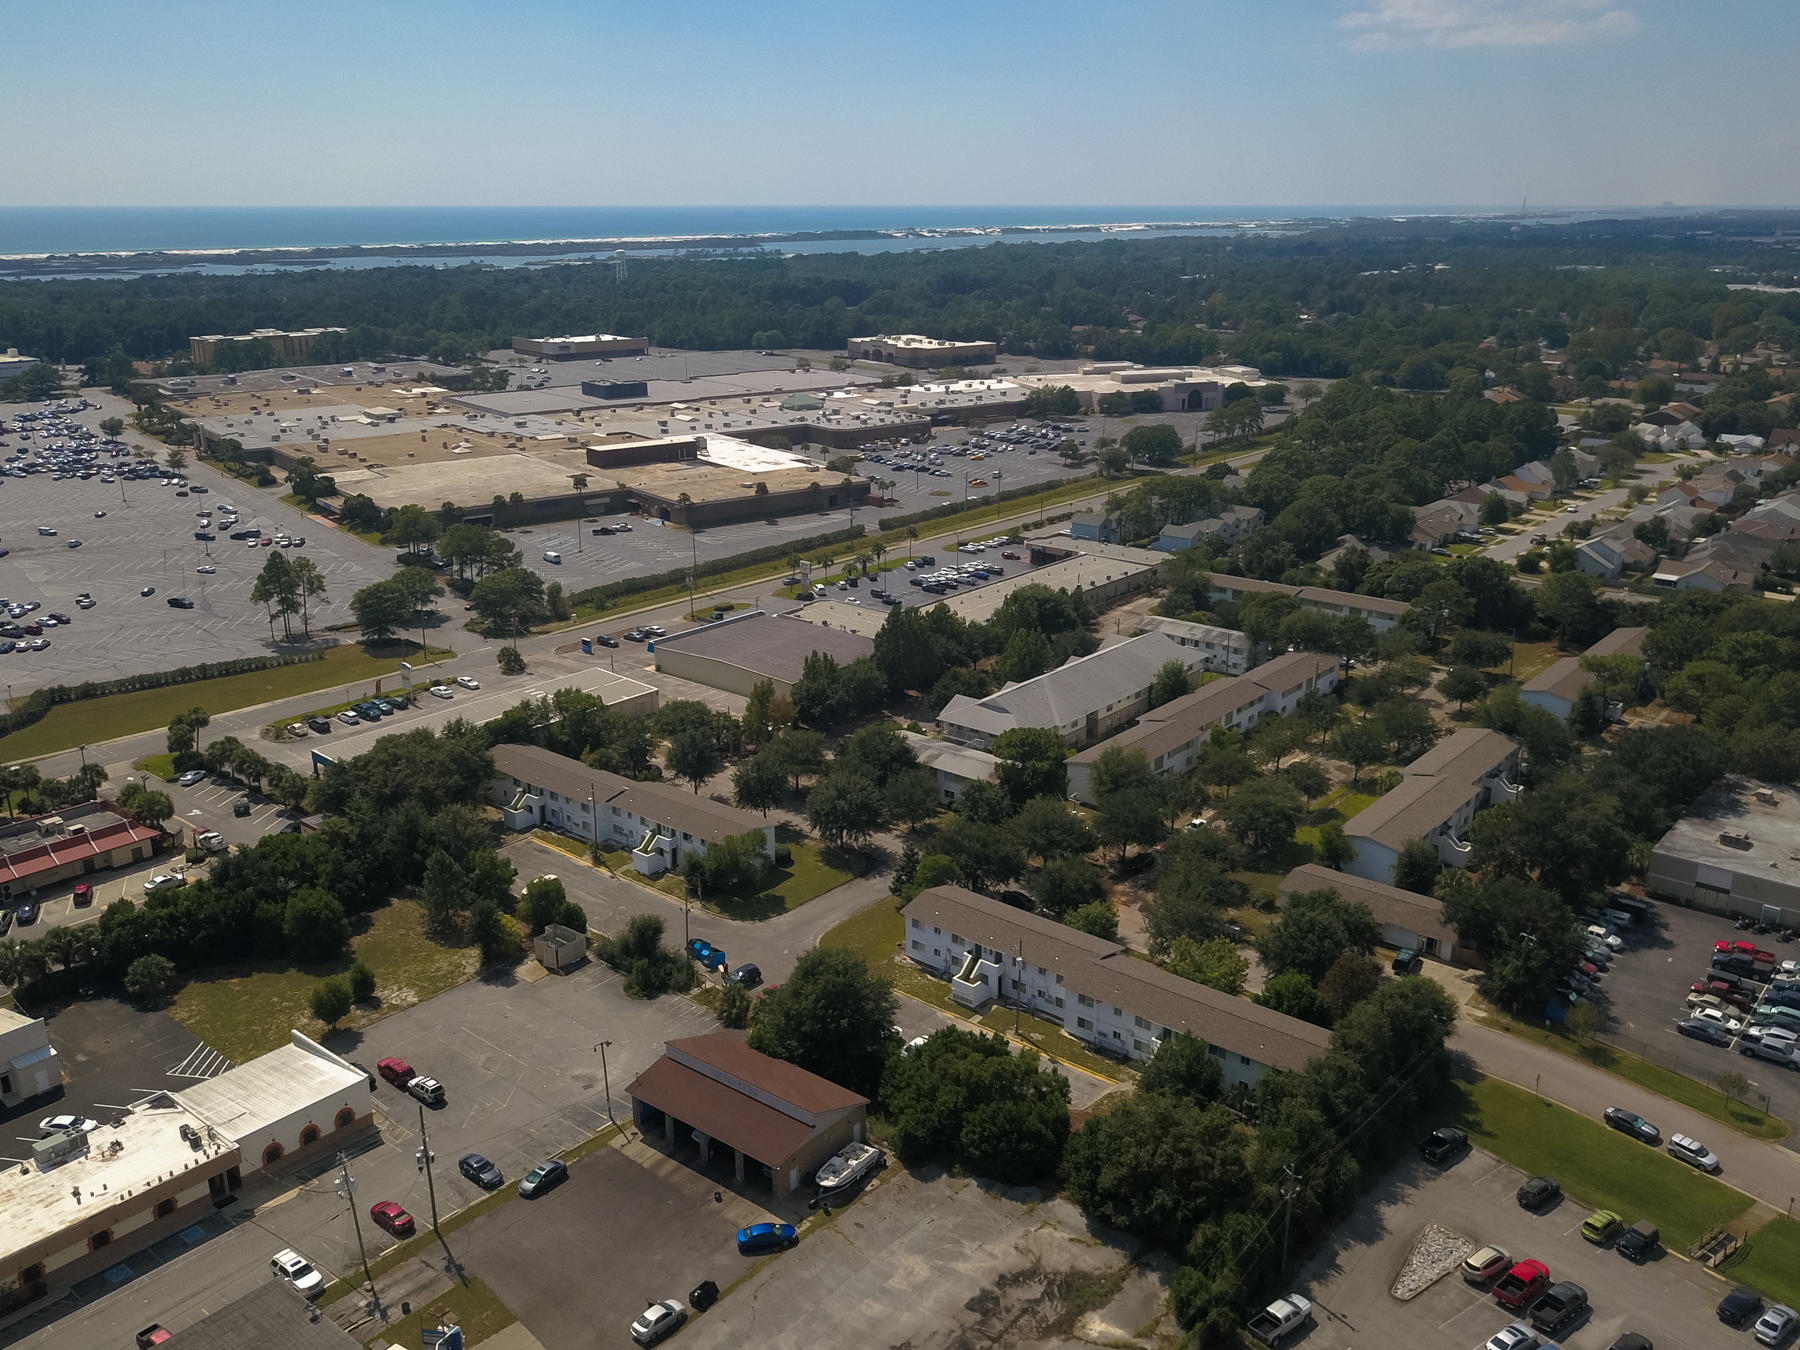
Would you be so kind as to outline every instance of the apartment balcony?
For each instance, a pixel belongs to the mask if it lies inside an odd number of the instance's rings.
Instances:
[[[969,951],[964,957],[957,971],[950,981],[953,998],[959,1003],[970,1008],[978,1008],[993,1000],[1000,986],[1001,970],[997,962],[976,951]]]
[[[633,867],[642,875],[653,878],[659,877],[669,870],[668,837],[656,830],[647,830],[641,842],[632,850]]]

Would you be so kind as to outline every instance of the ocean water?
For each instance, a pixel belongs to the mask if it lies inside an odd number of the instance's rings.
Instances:
[[[744,237],[821,231],[1004,227],[1117,223],[1214,222],[1419,213],[1424,208],[1113,206],[962,206],[434,207],[0,207],[0,254],[169,251],[712,236]]]

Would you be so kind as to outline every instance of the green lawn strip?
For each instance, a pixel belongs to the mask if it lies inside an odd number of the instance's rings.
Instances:
[[[1061,1028],[1052,1023],[1023,1012],[996,1004],[979,1018],[981,1025],[989,1030],[1023,1040],[1053,1057],[1102,1078],[1116,1082],[1130,1081],[1132,1076],[1124,1066],[1094,1053]]]
[[[787,867],[773,868],[764,873],[762,889],[754,895],[708,899],[702,907],[727,918],[762,919],[792,910],[864,873],[868,860],[853,850],[825,846],[786,830],[782,840],[791,851],[791,862]]]
[[[171,1009],[174,1016],[213,1048],[240,1063],[286,1043],[293,1028],[317,1038],[329,1035],[308,1010],[311,992],[322,979],[346,972],[356,959],[364,961],[377,976],[377,999],[371,1004],[359,1005],[339,1024],[340,1028],[364,1027],[393,1012],[424,1001],[472,977],[479,963],[474,947],[446,947],[424,936],[422,908],[412,900],[396,900],[369,915],[366,929],[351,938],[352,953],[323,964],[301,968],[277,962],[255,962],[216,968],[193,975],[178,993]]]
[[[1749,1210],[1753,1199],[1607,1127],[1497,1078],[1481,1078],[1471,1085],[1454,1085],[1458,1100],[1453,1115],[1477,1143],[1527,1173],[1548,1175],[1558,1180],[1578,1208],[1604,1208],[1619,1213],[1627,1223],[1646,1218],[1657,1224],[1670,1250],[1684,1252],[1702,1235]]]
[[[1511,677],[1523,684],[1546,669],[1563,655],[1552,642],[1529,643],[1520,642],[1514,644],[1514,652],[1510,667]]]
[[[1477,1021],[1609,1072],[1679,1104],[1702,1113],[1753,1138],[1775,1141],[1785,1139],[1792,1130],[1789,1122],[1741,1101],[1731,1101],[1711,1086],[1604,1042],[1580,1043],[1560,1029],[1547,1029],[1520,1022],[1487,1005],[1473,1005],[1471,1011]]]
[[[139,771],[148,773],[166,782],[172,780],[177,776],[173,767],[174,755],[166,753],[143,757],[135,762],[133,768]]]
[[[463,1329],[464,1345],[474,1345],[514,1324],[518,1320],[491,1289],[478,1278],[467,1275],[466,1283],[454,1284],[448,1291],[432,1297],[408,1316],[379,1328],[363,1339],[364,1346],[379,1341],[389,1345],[410,1345],[419,1343],[424,1329],[452,1321]]]
[[[357,643],[328,649],[322,660],[56,705],[40,722],[0,739],[0,751],[10,763],[166,726],[175,715],[199,705],[214,715],[394,671],[398,660],[409,657],[418,647],[413,642],[384,645],[374,655]]]
[[[872,972],[891,981],[896,990],[960,1017],[969,1017],[969,1011],[953,1001],[947,983],[932,976],[899,954],[904,928],[899,914],[904,902],[897,896],[890,896],[830,929],[820,939],[819,946],[849,949],[861,955]]]
[[[1777,1217],[1750,1234],[1739,1254],[1728,1263],[1727,1269],[1730,1279],[1756,1287],[1767,1299],[1793,1307],[1800,1307],[1800,1220],[1784,1217]]]

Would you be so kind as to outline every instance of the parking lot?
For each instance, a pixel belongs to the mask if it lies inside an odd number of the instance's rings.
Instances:
[[[275,491],[261,492],[200,464],[183,470],[190,484],[209,489],[201,494],[156,480],[104,482],[100,475],[56,481],[50,473],[0,479],[0,581],[0,596],[42,605],[32,619],[54,612],[70,615],[72,624],[45,630],[48,650],[0,655],[0,679],[16,697],[41,684],[71,683],[269,652],[272,628],[266,610],[249,599],[254,577],[272,551],[228,539],[221,527],[212,543],[194,540],[203,508],[240,507],[240,527],[305,537],[303,553],[324,573],[329,595],[312,617],[314,630],[345,618],[351,593],[392,573],[384,553],[307,518],[277,500]],[[38,446],[0,436],[0,456]],[[131,461],[102,455],[97,466],[104,474]],[[83,424],[98,424],[105,408],[80,414]],[[192,599],[193,609],[170,608],[169,597]],[[76,600],[87,591],[96,604],[83,610]],[[57,531],[54,537],[38,535],[39,526]]]
[[[230,845],[252,844],[267,834],[295,830],[304,813],[289,810],[250,789],[208,776],[188,787],[177,782],[160,785],[176,806],[176,814],[169,824],[185,827],[188,833],[182,842],[190,844],[197,835],[210,831],[220,833]],[[237,816],[234,810],[241,804],[250,807],[249,815]]]
[[[1749,1344],[1748,1334],[1719,1324],[1713,1308],[1731,1285],[1684,1258],[1665,1252],[1641,1265],[1583,1239],[1578,1231],[1589,1210],[1568,1196],[1538,1215],[1522,1209],[1514,1198],[1523,1174],[1476,1149],[1441,1171],[1421,1162],[1406,1162],[1391,1172],[1298,1274],[1294,1288],[1314,1301],[1317,1325],[1287,1343],[1302,1350],[1346,1350],[1378,1344],[1445,1350],[1476,1348],[1517,1318],[1484,1290],[1469,1286],[1453,1270],[1408,1302],[1389,1292],[1426,1224],[1437,1224],[1476,1246],[1497,1245],[1513,1260],[1535,1259],[1548,1265],[1552,1280],[1580,1283],[1590,1298],[1591,1310],[1554,1338],[1572,1350],[1602,1350],[1627,1330],[1645,1334],[1661,1347],[1734,1347]]]
[[[1638,925],[1622,934],[1628,943],[1602,981],[1605,997],[1601,1005],[1610,1018],[1602,1038],[1707,1084],[1726,1072],[1742,1074],[1752,1085],[1747,1101],[1758,1106],[1766,1093],[1770,1112],[1800,1124],[1800,1073],[1785,1071],[1773,1063],[1678,1034],[1674,1025],[1684,1017],[1690,984],[1708,974],[1715,940],[1752,939],[1784,960],[1800,955],[1795,945],[1769,945],[1774,939],[1737,932],[1730,920],[1669,904],[1654,904],[1651,926]],[[1799,1131],[1784,1141],[1787,1147],[1800,1149]]]

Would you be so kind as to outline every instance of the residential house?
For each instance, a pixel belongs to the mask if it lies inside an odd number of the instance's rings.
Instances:
[[[768,859],[775,857],[775,826],[761,817],[670,783],[634,781],[534,745],[500,744],[492,750],[496,773],[489,792],[509,829],[520,830],[543,826],[606,847],[631,849],[634,869],[652,878],[680,868],[687,857],[702,854],[719,840],[755,832]]]
[[[1340,668],[1336,657],[1310,652],[1290,652],[1277,657],[1244,675],[1218,680],[1142,714],[1135,723],[1102,742],[1095,742],[1068,759],[1069,795],[1089,804],[1095,803],[1090,780],[1094,762],[1106,751],[1115,747],[1141,751],[1155,774],[1178,775],[1191,767],[1204,748],[1214,727],[1245,732],[1268,716],[1290,714],[1308,694],[1331,694],[1339,684]]]
[[[1440,504],[1428,508],[1418,508],[1410,535],[1414,547],[1427,550],[1445,545],[1473,527],[1457,507],[1461,504]]]
[[[1751,434],[1722,434],[1716,438],[1716,443],[1721,449],[1738,454],[1749,454],[1762,451],[1766,446],[1765,438]]]
[[[1246,538],[1263,524],[1264,514],[1260,508],[1248,506],[1235,506],[1226,509],[1217,516],[1184,524],[1165,526],[1154,548],[1167,552],[1180,551],[1204,542],[1220,548],[1229,548]]]
[[[1765,449],[1772,455],[1776,454],[1790,456],[1800,454],[1800,430],[1792,428],[1775,428],[1766,439]]]
[[[1604,581],[1616,580],[1625,570],[1640,570],[1653,564],[1657,556],[1655,550],[1634,536],[1629,525],[1621,525],[1604,534],[1579,543],[1576,548],[1576,566],[1582,573]]]
[[[1746,591],[1754,589],[1757,579],[1756,573],[1739,569],[1721,561],[1690,558],[1683,560],[1665,560],[1658,565],[1651,578],[1653,585],[1661,589],[1680,590],[1695,589],[1713,591]]]
[[[1467,830],[1477,812],[1491,805],[1512,800],[1523,790],[1515,781],[1520,757],[1519,745],[1498,732],[1466,727],[1452,733],[1406,768],[1402,783],[1349,819],[1344,829],[1357,854],[1344,870],[1368,879],[1392,883],[1394,864],[1403,845],[1414,839],[1423,839],[1435,848],[1443,865],[1466,868],[1471,850]]]
[[[958,694],[939,712],[938,721],[944,740],[985,750],[1005,731],[1018,726],[1050,727],[1072,745],[1083,746],[1105,737],[1148,710],[1151,688],[1162,666],[1173,659],[1193,673],[1205,668],[1205,654],[1160,632],[1151,632],[1073,660],[1031,680],[1010,683],[983,699]]]
[[[1117,521],[1101,512],[1087,512],[1075,515],[1070,521],[1069,534],[1075,538],[1107,543],[1120,543]]]
[[[1552,494],[1552,487],[1549,481],[1541,483],[1526,479],[1516,474],[1504,475],[1483,486],[1506,493],[1517,494],[1527,501],[1546,501]]]
[[[949,981],[952,997],[965,1007],[980,1008],[999,1001],[1011,1002],[1104,1053],[1139,1063],[1152,1057],[1163,1040],[1185,1031],[1206,1043],[1220,1063],[1227,1086],[1253,1085],[1271,1069],[1298,1071],[1329,1047],[1327,1030],[1172,974],[1134,955],[1123,943],[1095,937],[955,885],[924,890],[902,910],[904,951],[916,964]]]
[[[1566,720],[1578,698],[1594,683],[1595,677],[1581,665],[1582,658],[1621,655],[1641,655],[1644,640],[1650,630],[1646,627],[1618,627],[1591,646],[1579,657],[1570,656],[1560,658],[1521,687],[1522,701]]]

